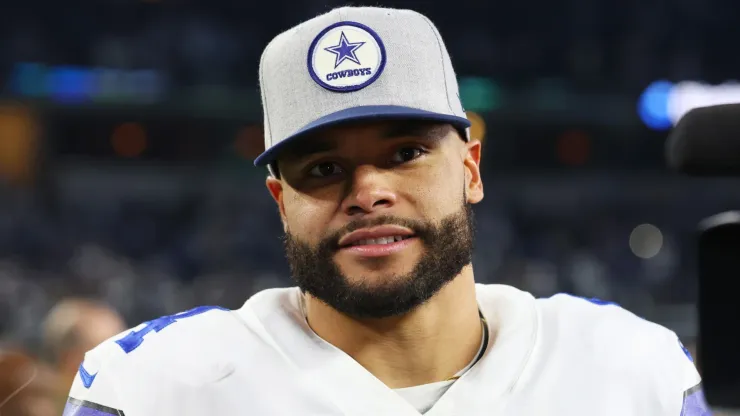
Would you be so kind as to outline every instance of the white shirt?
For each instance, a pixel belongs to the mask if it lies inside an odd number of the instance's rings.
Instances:
[[[479,349],[475,355],[471,362],[449,379],[437,382],[416,386],[394,389],[395,392],[400,395],[416,409],[419,413],[424,414],[433,407],[433,406],[452,385],[458,379],[468,371],[472,366],[478,362],[485,348],[487,348],[489,331],[486,325],[483,329],[481,336],[481,343]],[[482,320],[483,326],[488,324]]]
[[[300,291],[296,288],[267,290],[254,295],[237,311],[204,308],[152,321],[108,340],[87,354],[73,385],[64,415],[112,415],[141,416],[228,415],[417,416],[421,413],[401,395],[386,386],[346,354],[318,337],[308,326],[300,309]],[[489,346],[482,358],[440,396],[426,416],[465,415],[619,416],[634,415],[659,416],[698,416],[706,408],[698,388],[701,378],[673,332],[636,316],[614,305],[601,305],[563,294],[546,299],[534,299],[530,294],[504,285],[480,285],[476,285],[478,305],[490,328]]]

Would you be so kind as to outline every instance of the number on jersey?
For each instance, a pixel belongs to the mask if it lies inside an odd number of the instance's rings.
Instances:
[[[134,330],[116,342],[123,350],[126,354],[130,353],[140,346],[144,340],[145,335],[153,331],[158,332],[179,320],[201,314],[214,309],[228,310],[224,308],[216,306],[200,306],[187,311],[172,315],[164,316],[144,323],[144,327],[138,330]]]

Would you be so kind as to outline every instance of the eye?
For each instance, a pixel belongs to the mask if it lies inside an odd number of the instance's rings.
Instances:
[[[327,177],[339,174],[343,172],[342,168],[337,164],[333,162],[325,162],[315,165],[309,172],[309,174],[314,177]]]
[[[424,149],[416,147],[406,147],[398,150],[394,155],[392,161],[395,163],[403,163],[408,162],[417,158],[425,153]]]

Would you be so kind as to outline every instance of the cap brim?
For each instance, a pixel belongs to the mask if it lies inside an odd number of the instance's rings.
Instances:
[[[378,106],[363,106],[346,109],[322,117],[308,124],[290,136],[268,149],[256,158],[254,165],[262,167],[272,163],[280,152],[305,134],[320,128],[324,128],[351,121],[379,121],[405,119],[433,121],[449,123],[458,128],[464,129],[470,127],[471,123],[468,119],[453,115],[436,113],[408,107],[398,106],[382,105]]]

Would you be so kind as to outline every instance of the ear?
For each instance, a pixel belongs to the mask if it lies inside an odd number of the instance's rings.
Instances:
[[[466,152],[464,156],[465,178],[465,184],[467,193],[467,203],[476,204],[482,200],[484,195],[480,169],[481,152],[482,146],[480,140],[471,140],[465,144]]]
[[[285,231],[287,231],[287,225],[285,213],[285,209],[283,199],[283,185],[281,181],[269,175],[266,180],[266,186],[278,206],[279,211],[282,223]]]

